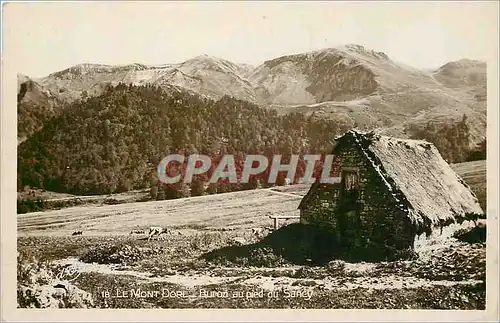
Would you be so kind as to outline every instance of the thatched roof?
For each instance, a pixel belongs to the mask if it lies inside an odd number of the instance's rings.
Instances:
[[[477,199],[468,186],[452,169],[442,157],[434,145],[428,142],[419,140],[400,139],[368,133],[349,131],[341,137],[335,139],[336,147],[345,140],[358,146],[376,171],[400,207],[416,225],[426,224],[425,226],[454,222],[458,218],[472,213],[484,214]]]

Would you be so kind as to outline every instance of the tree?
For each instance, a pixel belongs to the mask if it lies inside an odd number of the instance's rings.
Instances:
[[[466,159],[467,161],[486,160],[487,154],[486,139],[485,139],[479,143],[469,154]]]
[[[214,194],[218,193],[216,184],[214,183],[210,183],[207,188],[206,192],[209,194]]]
[[[150,188],[150,197],[152,200],[156,200],[158,196],[159,190],[158,191],[158,186],[156,185],[152,185]]]
[[[165,200],[166,198],[165,189],[161,187],[158,190],[156,197],[156,200]]]
[[[205,184],[203,181],[199,180],[193,180],[190,187],[191,196],[201,196],[205,194]]]

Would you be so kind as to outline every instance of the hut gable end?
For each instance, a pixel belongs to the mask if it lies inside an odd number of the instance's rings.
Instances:
[[[399,221],[398,217],[403,216],[419,231],[429,231],[435,225],[444,225],[454,222],[458,218],[463,218],[469,213],[483,214],[477,199],[470,189],[450,167],[431,143],[425,141],[394,138],[378,135],[372,132],[368,133],[350,131],[336,139],[332,154],[341,158],[341,169],[357,168],[362,193],[359,199],[362,205],[361,218],[380,217],[385,212],[387,217],[386,221]],[[317,215],[313,213],[323,213],[322,217],[326,219],[326,213],[330,212],[331,221],[335,222],[339,215],[339,209],[335,207],[342,203],[343,196],[340,196],[324,209],[318,211],[318,197],[322,202],[326,197],[335,195],[321,193],[332,190],[332,186],[319,183],[319,178],[312,186],[299,205],[304,224]],[[373,205],[371,201],[380,200],[382,196],[386,201],[379,206]]]

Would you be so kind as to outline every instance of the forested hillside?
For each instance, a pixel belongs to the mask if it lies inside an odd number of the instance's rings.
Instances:
[[[51,191],[78,194],[107,194],[151,187],[153,198],[163,199],[211,193],[253,188],[266,183],[269,170],[252,178],[249,184],[230,184],[223,180],[216,184],[208,185],[208,175],[197,176],[190,187],[180,183],[158,188],[157,167],[161,159],[170,154],[179,153],[187,156],[193,153],[208,155],[214,160],[210,172],[217,166],[221,156],[228,154],[235,155],[237,174],[241,172],[246,154],[265,154],[270,160],[275,153],[283,155],[282,163],[288,162],[290,154],[314,154],[329,153],[333,137],[346,131],[353,125],[297,114],[278,115],[275,110],[263,108],[251,103],[234,99],[226,96],[216,101],[180,90],[166,90],[153,85],[139,86],[120,84],[115,87],[109,86],[102,95],[77,101],[63,111],[61,115],[53,118],[39,131],[18,146],[18,190],[26,186],[43,188]],[[445,129],[438,129],[431,125],[419,133],[419,137],[434,142],[445,158],[452,162],[458,162],[470,159],[470,152],[467,148],[468,127],[465,120]],[[303,175],[305,163],[301,160],[294,180]],[[284,183],[284,173],[279,173],[277,185]]]
[[[19,141],[22,141],[38,130],[42,128],[45,123],[53,117],[59,115],[66,105],[64,101],[55,96],[50,95],[50,93],[42,88],[38,83],[24,77],[18,85],[17,108],[18,114],[17,118],[18,124],[18,135]]]
[[[254,104],[225,97],[215,101],[181,91],[167,92],[155,86],[134,86],[121,84],[116,87],[109,87],[101,96],[89,98],[85,101],[76,102],[61,115],[48,122],[45,127],[19,146],[18,167],[19,187],[26,185],[40,187],[53,191],[80,194],[101,194],[145,188],[157,182],[154,178],[159,161],[168,154],[179,153],[187,155],[193,153],[211,155],[216,162],[219,155],[233,154],[240,168],[246,154],[264,154],[268,156],[275,154],[289,155],[293,153],[321,153],[330,149],[330,142],[334,136],[347,130],[349,126],[325,120],[309,119],[299,114],[280,116],[273,110],[260,108]],[[212,190],[224,191],[244,188],[220,184],[215,187],[208,187]],[[181,185],[174,185],[174,190],[182,193],[171,193],[170,197],[182,196],[187,189]]]
[[[486,159],[486,139],[482,140],[477,146],[471,149],[469,145],[470,129],[466,114],[460,121],[450,124],[437,123],[430,121],[422,127],[413,127],[413,138],[426,140],[434,144],[440,152],[443,158],[449,163],[458,163],[467,161],[480,160]]]

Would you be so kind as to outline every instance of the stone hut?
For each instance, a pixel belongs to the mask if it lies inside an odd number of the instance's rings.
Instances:
[[[341,179],[339,183],[323,184],[317,179],[299,205],[301,223],[318,225],[332,230],[336,236],[339,243],[352,247],[366,247],[383,246],[393,249],[406,249],[414,247],[415,238],[423,233],[430,234],[450,224],[464,221],[470,216],[481,216],[483,212],[475,196],[467,185],[451,168],[432,144],[425,141],[393,138],[370,133],[350,131],[335,139],[332,153],[338,162],[332,167]]]

